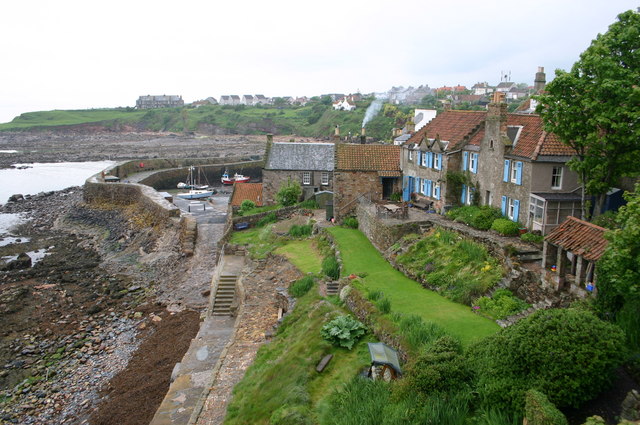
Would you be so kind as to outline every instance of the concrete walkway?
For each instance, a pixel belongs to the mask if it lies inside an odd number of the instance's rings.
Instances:
[[[216,376],[228,344],[233,334],[237,319],[229,316],[210,316],[209,311],[201,324],[200,329],[182,360],[174,369],[169,390],[150,424],[155,425],[187,425],[198,416],[211,384]],[[240,276],[245,264],[245,257],[224,255],[222,263],[213,278],[211,294],[215,293],[218,276],[223,275],[233,275]]]

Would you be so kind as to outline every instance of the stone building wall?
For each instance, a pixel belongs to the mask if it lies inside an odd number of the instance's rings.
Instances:
[[[375,216],[375,208],[371,205],[366,205],[362,203],[358,203],[356,210],[356,214],[359,224],[359,228],[379,251],[385,251],[406,234],[419,232],[421,226],[416,222],[411,222],[391,225],[385,223]]]
[[[324,190],[333,191],[333,172],[325,172],[329,174],[329,185],[321,185],[322,171],[311,171],[311,185],[303,185],[303,171],[291,170],[265,170],[262,171],[263,175],[263,198],[266,205],[277,203],[276,198],[277,193],[283,185],[287,184],[289,180],[299,182],[303,191],[303,195],[305,200],[313,196],[315,192]]]
[[[352,213],[356,207],[356,198],[360,195],[367,194],[367,198],[370,194],[373,200],[382,199],[383,190],[381,180],[376,171],[370,172],[359,171],[355,172],[347,171],[334,171],[334,216],[339,219]]]

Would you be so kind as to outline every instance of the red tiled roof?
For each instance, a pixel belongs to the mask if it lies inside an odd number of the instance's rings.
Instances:
[[[472,136],[485,120],[486,112],[480,111],[447,110],[439,114],[432,120],[412,136],[405,144],[420,143],[425,136],[431,139],[440,138],[440,140],[450,142],[447,150],[451,151],[463,146],[462,142],[466,136]]]
[[[354,144],[336,144],[336,156],[337,160],[336,169],[339,170],[364,171],[400,171],[400,157],[401,147],[393,145],[376,145]]]
[[[566,220],[546,236],[545,240],[566,250],[576,255],[583,256],[586,260],[593,261],[597,261],[603,254],[608,242],[603,236],[606,229],[588,222],[569,216]]]
[[[262,183],[235,183],[231,203],[232,206],[240,206],[243,200],[248,200],[252,201],[258,206],[262,206]]]
[[[543,128],[542,120],[539,115],[529,114],[508,114],[507,125],[512,126],[523,126],[516,144],[512,149],[511,154],[528,158],[535,160],[541,155],[558,156],[571,156],[575,154],[575,151],[561,142],[554,134],[545,132]]]

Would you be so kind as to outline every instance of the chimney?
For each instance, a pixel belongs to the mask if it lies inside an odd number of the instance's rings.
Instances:
[[[361,130],[360,140],[361,144],[367,143],[366,142],[366,132],[365,127],[362,127]]]
[[[340,139],[340,132],[339,125],[337,125],[335,126],[334,139],[337,141],[341,140]]]
[[[536,93],[541,91],[545,89],[546,83],[546,75],[544,71],[544,67],[539,66],[538,69],[537,73],[535,74],[534,85],[534,89]]]
[[[267,134],[267,141],[264,158],[265,165],[265,167],[268,160],[269,155],[272,147],[273,141],[273,135],[271,134]]]
[[[413,119],[409,119],[411,120],[408,120],[405,126],[407,134],[413,134],[415,131],[415,123]]]
[[[485,126],[485,139],[498,140],[502,141],[505,146],[509,144],[510,140],[507,136],[507,105],[503,102],[505,94],[501,92],[494,92],[492,102],[487,107],[487,112]]]

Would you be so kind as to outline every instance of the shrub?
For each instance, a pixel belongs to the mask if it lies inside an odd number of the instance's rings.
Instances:
[[[260,219],[256,222],[256,227],[262,227],[270,223],[273,223],[277,221],[277,217],[275,213],[272,212]]]
[[[276,196],[278,203],[284,206],[290,206],[296,204],[302,193],[301,185],[296,181],[289,180],[287,184],[282,185],[278,192]]]
[[[525,415],[530,425],[568,425],[568,422],[566,418],[548,399],[544,394],[536,390],[529,390],[525,396]]]
[[[290,236],[298,238],[301,237],[307,237],[311,235],[312,233],[313,227],[310,223],[306,225],[292,225],[288,233]]]
[[[413,349],[417,351],[430,344],[435,340],[445,335],[444,329],[432,322],[426,322],[418,315],[413,314],[411,315],[397,315],[392,319],[398,324],[399,332],[401,335]]]
[[[497,219],[501,218],[501,212],[499,209],[487,206],[479,207],[477,212],[472,218],[470,224],[473,227],[480,230],[489,230],[492,226],[493,222]]]
[[[489,316],[495,319],[503,319],[514,314],[516,314],[530,306],[527,303],[514,296],[508,289],[498,289],[493,294],[491,298],[484,296],[476,300],[475,304],[480,308],[480,312]]]
[[[382,298],[383,296],[383,292],[380,290],[373,290],[369,292],[368,292],[367,296],[368,300],[372,301],[376,301]]]
[[[390,200],[393,202],[400,202],[402,198],[402,194],[399,192],[395,192],[390,196]]]
[[[243,214],[244,213],[256,207],[256,205],[253,201],[249,200],[243,200],[240,206],[240,210]]]
[[[543,235],[539,235],[529,232],[526,233],[522,234],[520,237],[523,241],[535,243],[541,243],[545,240]]]
[[[619,327],[601,320],[586,310],[569,309],[542,310],[487,338],[471,347],[468,354],[468,361],[472,364],[477,376],[476,388],[484,405],[519,412],[524,411],[524,394],[533,387],[548,395],[550,401],[560,408],[569,406],[576,407],[602,391],[614,379],[614,372],[626,357],[624,334]]]
[[[361,322],[348,315],[343,316],[339,316],[324,325],[321,330],[321,336],[333,344],[333,345],[346,348],[350,350],[358,339],[366,333],[366,326]]]
[[[350,228],[357,229],[359,224],[357,219],[354,217],[348,217],[343,220],[343,225],[346,227]]]
[[[491,229],[496,231],[501,234],[505,236],[514,236],[519,234],[519,230],[520,226],[518,223],[505,218],[498,218],[492,223]]]
[[[310,276],[306,276],[301,279],[293,283],[289,288],[289,293],[294,297],[298,298],[304,295],[313,287],[314,283],[314,279]]]
[[[462,355],[462,349],[460,343],[450,336],[443,336],[435,341],[429,349],[415,360],[409,367],[406,374],[407,386],[412,391],[416,391],[427,394],[457,392],[468,386],[471,381],[471,373],[467,366],[467,362]]]
[[[323,259],[322,265],[322,272],[328,277],[334,280],[339,279],[340,273],[340,267],[338,262],[335,256],[328,256]]]
[[[299,203],[300,208],[311,209],[319,209],[319,205],[317,201],[315,199],[311,198]]]

